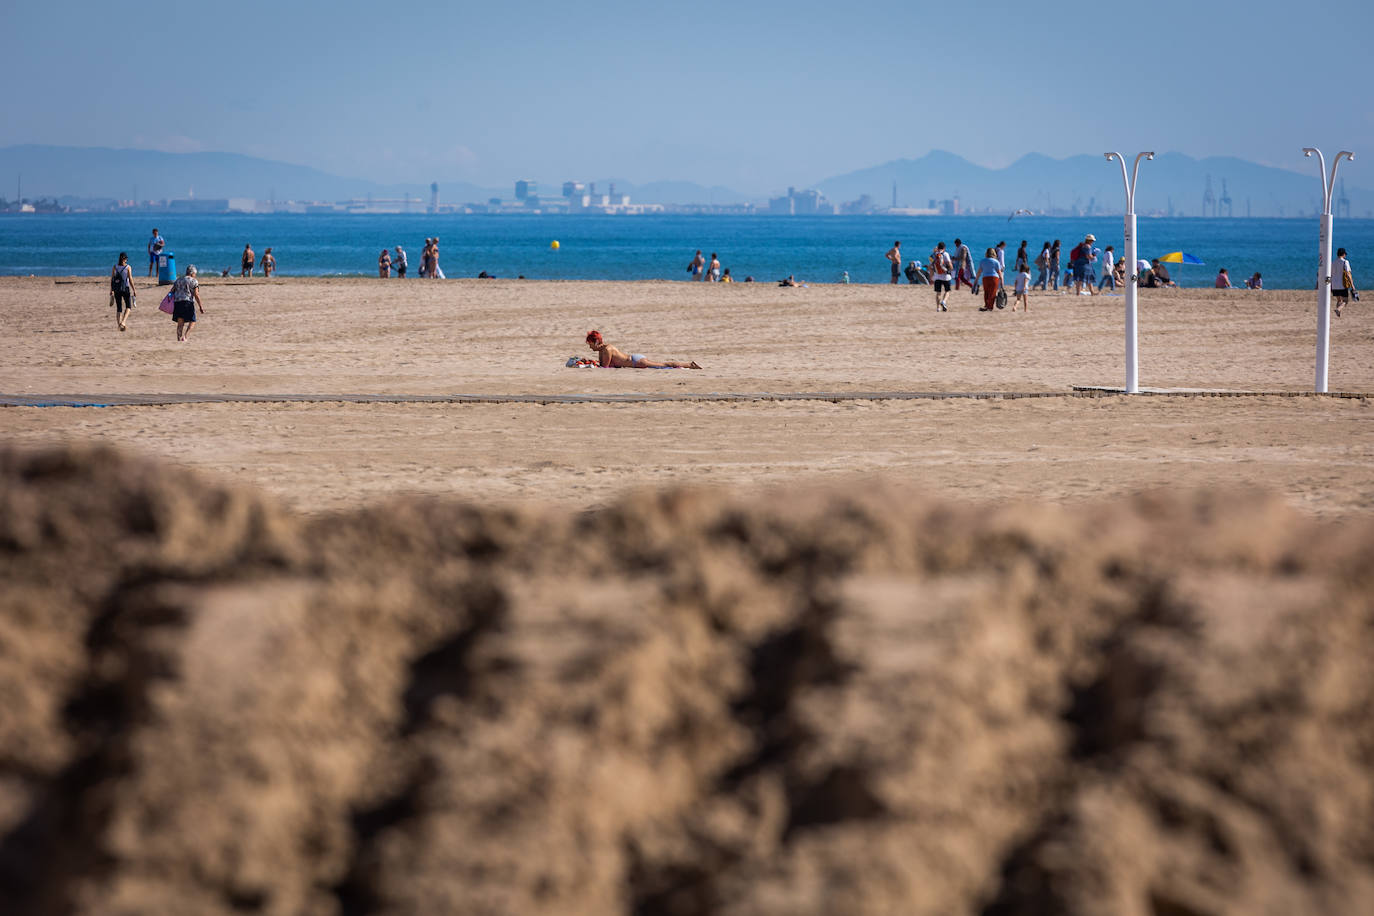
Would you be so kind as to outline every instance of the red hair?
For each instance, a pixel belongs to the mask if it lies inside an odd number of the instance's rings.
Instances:
[[[603,338],[601,334],[598,330],[590,330],[586,336],[586,342],[599,346],[603,343]]]

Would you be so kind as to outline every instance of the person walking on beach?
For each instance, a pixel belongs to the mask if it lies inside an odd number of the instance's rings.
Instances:
[[[701,250],[697,250],[692,260],[689,264],[688,268],[694,279],[699,280],[704,280],[704,269],[705,261]]]
[[[973,266],[970,252],[968,246],[964,244],[959,237],[954,240],[953,258],[955,270],[954,289],[959,289],[961,284],[969,286],[971,293],[976,291],[973,275]]]
[[[656,362],[650,360],[642,354],[629,354],[605,342],[601,333],[594,329],[586,334],[586,342],[589,348],[597,352],[600,366],[610,368],[626,368],[649,369],[676,368],[702,369],[703,367],[694,361],[687,362],[675,361]]]
[[[1110,283],[1114,292],[1116,291],[1117,285],[1115,277],[1114,246],[1108,245],[1103,254],[1101,263],[1102,275],[1097,287],[1100,292],[1104,286]]]
[[[1332,298],[1334,305],[1334,313],[1336,317],[1341,317],[1343,307],[1348,304],[1351,297],[1358,299],[1358,293],[1355,287],[1346,249],[1342,247],[1338,249],[1331,265]]]
[[[395,255],[392,260],[392,263],[398,278],[405,279],[407,268],[407,257],[403,247],[399,244],[395,246]]]
[[[1014,289],[1014,298],[1010,311],[1016,311],[1019,304],[1024,312],[1028,313],[1028,294],[1030,282],[1029,264],[1025,264],[1017,271]]]
[[[1038,277],[1034,285],[1042,290],[1048,290],[1050,280],[1051,246],[1049,241],[1045,241],[1043,245],[1042,250],[1035,260],[1035,264],[1039,272]]]
[[[255,254],[251,248],[251,244],[246,244],[241,259],[241,277],[251,277],[255,263]]]
[[[710,282],[718,282],[720,278],[721,267],[717,253],[713,252],[711,256],[707,277]]]
[[[378,263],[379,278],[385,279],[390,277],[390,272],[391,262],[389,250],[383,248],[379,254]]]
[[[1006,253],[1007,243],[1004,241],[999,241],[995,248],[995,255],[1001,266],[1004,274],[1006,267]]]
[[[893,245],[885,255],[886,259],[890,261],[890,268],[891,284],[898,285],[901,273],[901,264],[900,241],[894,241]]]
[[[442,279],[446,278],[440,265],[440,248],[439,246],[440,238],[436,236],[432,238],[431,245],[430,279]]]
[[[158,230],[155,226],[152,230],[152,236],[147,245],[149,261],[148,277],[154,276],[157,264],[158,258],[165,246],[165,240],[159,234]]]
[[[1059,239],[1055,239],[1052,244],[1050,251],[1050,266],[1051,276],[1053,283],[1053,288],[1056,292],[1060,289],[1059,274],[1061,262],[1061,244]]]
[[[276,261],[272,253],[272,249],[269,245],[265,251],[261,263],[264,277],[269,278],[275,273]]]
[[[187,342],[196,320],[196,310],[198,306],[201,315],[205,313],[198,290],[197,271],[195,265],[188,265],[184,275],[174,282],[171,292],[173,299],[173,311],[172,316],[176,324],[178,342]]]
[[[1014,272],[1018,273],[1029,268],[1029,263],[1027,247],[1027,240],[1022,240],[1019,248],[1016,254],[1014,265]]]
[[[119,252],[117,263],[112,269],[111,278],[111,300],[116,309],[117,326],[120,332],[127,331],[127,318],[136,298],[136,293],[126,252]]]
[[[988,248],[978,266],[978,279],[982,289],[984,301],[984,306],[980,307],[979,311],[994,311],[997,293],[1001,285],[1004,274],[1003,269],[996,256],[995,248]]]
[[[422,249],[422,260],[419,274],[420,278],[428,278],[431,274],[431,257],[432,253],[431,248],[433,240],[427,237],[424,241],[424,245]]]
[[[936,299],[936,311],[947,312],[947,299],[950,291],[953,268],[952,258],[946,249],[945,243],[941,241],[932,253],[929,260],[932,283]]]

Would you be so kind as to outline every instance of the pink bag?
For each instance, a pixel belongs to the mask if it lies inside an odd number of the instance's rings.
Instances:
[[[172,292],[170,290],[162,300],[159,306],[159,310],[168,314],[172,314],[174,310],[174,300]]]

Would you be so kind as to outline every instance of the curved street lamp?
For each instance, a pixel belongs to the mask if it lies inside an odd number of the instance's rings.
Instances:
[[[1131,173],[1128,178],[1124,157],[1118,152],[1107,152],[1103,154],[1108,161],[1119,161],[1126,194],[1126,211],[1124,221],[1125,256],[1128,264],[1128,278],[1125,291],[1126,307],[1125,324],[1126,376],[1125,393],[1139,393],[1138,379],[1137,270],[1136,214],[1134,208],[1135,189],[1141,158],[1153,160],[1155,154],[1151,152],[1137,153]]]
[[[1328,392],[1328,378],[1330,343],[1330,309],[1332,249],[1332,226],[1331,199],[1335,184],[1335,175],[1342,159],[1354,159],[1353,152],[1343,150],[1338,153],[1332,163],[1328,180],[1325,160],[1321,150],[1314,148],[1303,148],[1305,158],[1309,158],[1315,153],[1318,158],[1323,186],[1323,211],[1321,217],[1319,244],[1320,248],[1317,282],[1318,296],[1318,327],[1315,378],[1315,392],[1322,393]]]

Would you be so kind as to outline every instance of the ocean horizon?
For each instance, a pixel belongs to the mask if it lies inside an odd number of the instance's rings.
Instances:
[[[281,276],[375,276],[380,249],[403,245],[409,257],[411,279],[417,276],[424,238],[440,237],[441,268],[448,278],[476,277],[481,271],[497,277],[548,280],[689,280],[688,264],[699,247],[707,258],[715,251],[736,280],[771,282],[790,275],[809,283],[835,283],[847,272],[851,283],[888,283],[890,270],[884,255],[894,240],[901,240],[904,259],[925,262],[936,243],[963,239],[977,257],[1000,241],[1007,241],[1009,265],[1023,238],[1033,259],[1043,242],[1060,239],[1066,251],[1090,232],[1101,249],[1113,244],[1119,259],[1122,251],[1122,217],[960,216],[807,216],[658,214],[595,216],[440,214],[38,214],[0,214],[0,276],[78,276],[107,274],[120,251],[127,252],[139,278],[146,273],[146,241],[156,225],[181,269],[195,263],[202,276],[215,276],[227,268],[236,276],[244,243],[251,243],[259,259],[270,245]],[[1210,287],[1222,266],[1237,286],[1258,270],[1267,289],[1311,289],[1317,280],[1318,219],[1140,217],[1137,232],[1140,257],[1150,258],[1181,250],[1201,258],[1203,266],[1170,266],[1175,280],[1185,287]],[[1374,220],[1342,219],[1335,223],[1332,246],[1348,248],[1357,287],[1361,284],[1365,253],[1374,249]]]

